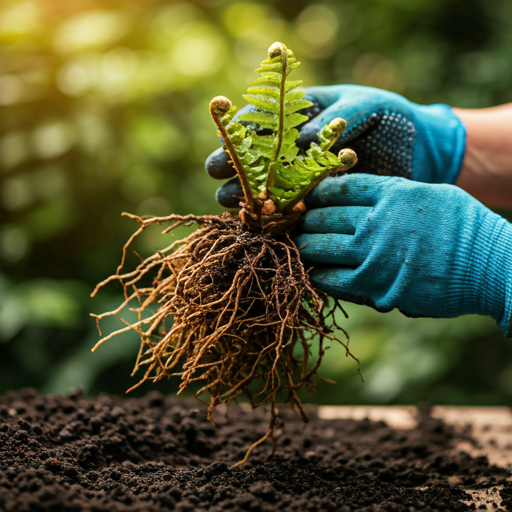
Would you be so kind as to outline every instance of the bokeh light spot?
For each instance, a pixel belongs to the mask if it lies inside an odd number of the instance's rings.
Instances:
[[[259,26],[266,23],[269,17],[268,7],[259,4],[244,2],[238,2],[230,5],[223,11],[223,21],[227,30],[236,36],[240,36],[247,32],[254,30]]]
[[[129,24],[126,13],[119,11],[96,10],[77,14],[63,23],[57,33],[54,40],[54,49],[60,53],[66,53],[102,47],[113,43],[123,36],[127,31]]]
[[[302,11],[297,20],[297,33],[305,42],[316,47],[322,47],[334,41],[338,28],[338,21],[336,13],[331,9],[324,5],[311,5]]]
[[[33,196],[28,177],[26,176],[21,176],[8,179],[3,182],[0,191],[1,202],[4,208],[11,211],[21,210],[29,205],[33,202]]]
[[[0,13],[0,40],[12,41],[18,39],[19,37],[31,32],[38,27],[40,15],[38,6],[33,2],[28,1],[24,2],[16,2]]]
[[[57,75],[57,87],[65,94],[69,96],[79,96],[86,92],[90,85],[91,79],[86,69],[82,66],[76,63],[68,63],[60,69]]]
[[[107,82],[114,83],[122,82],[130,77],[136,71],[138,63],[136,53],[131,49],[123,47],[119,47],[111,50],[102,58],[101,65],[101,71],[104,78]]]
[[[397,66],[394,62],[379,54],[375,53],[367,53],[358,58],[353,69],[353,73],[355,82],[364,85],[385,89],[392,89],[394,90],[401,89],[401,79],[399,75],[399,71]]]
[[[225,48],[222,40],[210,33],[209,37],[195,37],[182,39],[176,46],[173,53],[174,64],[177,71],[184,75],[194,77],[205,76],[209,76],[215,73],[224,64],[225,58]]]
[[[0,139],[0,163],[4,170],[12,169],[21,163],[26,159],[30,157],[30,152],[27,141],[27,138],[24,133],[18,131],[14,131],[7,134]]]
[[[7,105],[15,103],[20,100],[22,96],[23,86],[22,82],[17,76],[13,75],[4,75],[0,77],[0,105]]]
[[[105,119],[99,112],[94,109],[84,109],[76,112],[74,120],[76,124],[78,134],[77,143],[83,150],[89,153],[94,153],[113,145],[111,130]]]
[[[223,12],[222,20],[227,32],[234,36],[238,39],[250,42],[251,44],[258,53],[258,65],[261,60],[261,54],[265,55],[266,51],[271,43],[277,40],[290,40],[285,34],[288,27],[278,12],[270,6],[260,4],[245,2],[238,2],[227,6]]]
[[[38,156],[44,159],[50,159],[65,153],[73,144],[75,140],[75,132],[72,123],[61,121],[63,122],[56,122],[44,125],[39,127],[34,130],[33,137],[33,146],[35,151]]]
[[[201,11],[192,4],[183,2],[172,4],[157,10],[151,25],[150,36],[153,41],[159,43],[166,48],[169,44],[169,39],[173,40],[176,38],[178,30],[183,27],[201,17]]]
[[[30,245],[29,239],[24,230],[17,226],[13,225],[4,225],[0,231],[0,254],[5,261],[12,263],[16,262],[22,259],[28,252]]]

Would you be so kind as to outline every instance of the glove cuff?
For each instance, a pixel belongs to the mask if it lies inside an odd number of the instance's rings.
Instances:
[[[462,302],[459,307],[467,313],[474,313],[482,315],[488,315],[494,318],[506,337],[512,337],[512,224],[486,208],[474,213],[478,216],[466,224],[467,228],[462,230],[457,253],[454,258],[453,273],[454,281],[449,294],[449,301]],[[474,230],[474,225],[478,226],[476,234]]]
[[[428,106],[416,105],[412,110],[415,118],[414,123],[416,130],[417,143],[415,146],[413,170],[413,179],[420,182],[454,184],[458,177],[462,165],[466,143],[466,129],[463,123],[453,112],[449,106],[442,104],[436,104]]]

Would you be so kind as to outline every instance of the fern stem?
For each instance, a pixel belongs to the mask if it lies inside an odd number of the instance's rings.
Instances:
[[[267,188],[275,186],[276,176],[276,164],[278,160],[283,140],[285,112],[285,90],[287,74],[288,56],[288,52],[286,46],[281,43],[274,43],[269,49],[269,57],[274,58],[280,55],[282,59],[282,73],[280,86],[279,109],[279,117],[277,135],[277,142],[275,146],[274,153],[269,168],[269,172],[267,180]]]
[[[210,112],[215,123],[224,141],[227,150],[230,156],[234,167],[237,173],[241,183],[247,206],[250,212],[259,216],[258,212],[256,211],[257,205],[252,195],[246,173],[235,149],[228,135],[225,127],[222,123],[219,116],[221,116],[227,113],[231,107],[231,103],[229,99],[221,96],[217,96],[210,101]]]

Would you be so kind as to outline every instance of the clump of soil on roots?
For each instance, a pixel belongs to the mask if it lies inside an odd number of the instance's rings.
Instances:
[[[141,225],[124,247],[122,262],[116,274],[99,284],[93,295],[108,282],[118,280],[124,288],[125,300],[116,310],[96,316],[98,321],[107,316],[119,316],[126,307],[137,313],[139,319],[134,325],[124,320],[126,327],[101,339],[93,350],[112,337],[130,329],[136,330],[141,338],[141,346],[133,373],[145,368],[144,378],[133,389],[148,380],[156,382],[171,375],[181,377],[180,392],[190,390],[198,400],[205,391],[210,392],[207,419],[213,423],[212,414],[217,404],[228,403],[241,394],[247,396],[253,408],[266,404],[270,404],[270,419],[268,432],[250,447],[241,463],[245,461],[253,448],[268,438],[272,443],[272,456],[276,451],[275,429],[276,419],[276,400],[283,394],[304,421],[309,421],[296,392],[304,386],[312,392],[315,388],[313,377],[317,374],[327,342],[339,342],[345,347],[347,355],[359,362],[348,350],[348,334],[336,323],[335,314],[338,309],[345,313],[339,302],[333,299],[329,306],[327,296],[313,288],[295,245],[287,234],[271,237],[249,231],[240,221],[229,216],[171,216],[146,219],[126,214]],[[200,227],[186,238],[177,241],[141,262],[134,271],[122,274],[127,252],[134,239],[150,225],[172,222],[162,233],[167,233],[179,226],[195,224]],[[318,338],[316,359],[310,363],[314,338]],[[142,286],[150,275],[154,275],[151,287]],[[346,342],[336,338],[336,329],[344,334]],[[172,316],[173,322],[169,329],[165,321]]]

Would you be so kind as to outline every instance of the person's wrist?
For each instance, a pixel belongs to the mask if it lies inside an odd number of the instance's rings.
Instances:
[[[499,207],[512,208],[512,150],[512,103],[483,109],[465,109],[453,108],[454,113],[462,120],[467,130],[467,143],[462,166],[456,185],[469,193],[484,203]]]
[[[460,314],[473,314],[488,315],[494,318],[507,337],[512,337],[512,270],[512,226],[506,220],[479,204],[479,211],[473,211],[467,215],[473,220],[464,224],[451,271],[452,280],[448,289],[447,305]]]

